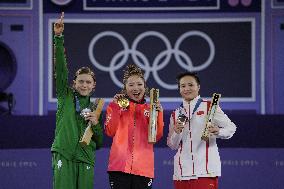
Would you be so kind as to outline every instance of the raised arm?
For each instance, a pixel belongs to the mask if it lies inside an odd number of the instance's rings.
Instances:
[[[55,71],[56,89],[57,97],[61,97],[65,95],[68,87],[68,72],[66,59],[65,54],[63,33],[64,29],[64,23],[63,21],[64,15],[63,11],[60,17],[55,23],[53,28],[54,30],[54,65]]]

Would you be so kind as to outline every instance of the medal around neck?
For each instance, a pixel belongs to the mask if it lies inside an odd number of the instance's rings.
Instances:
[[[82,110],[80,114],[80,116],[82,116],[84,118],[88,117],[87,116],[91,111],[91,109],[90,108],[86,108]]]
[[[178,119],[181,123],[182,122],[183,125],[185,125],[188,120],[187,116],[183,115],[185,114],[180,114],[179,116],[178,114]]]
[[[188,120],[189,120],[187,116],[186,115],[186,110],[184,108],[180,107],[179,110],[178,119],[181,123],[182,122],[183,125],[185,125]]]
[[[129,105],[129,100],[125,97],[120,97],[117,101],[118,104],[121,108],[126,109]]]

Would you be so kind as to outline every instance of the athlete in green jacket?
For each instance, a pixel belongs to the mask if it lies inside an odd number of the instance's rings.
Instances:
[[[72,88],[68,86],[68,73],[66,60],[63,45],[64,41],[62,33],[64,29],[63,18],[63,12],[61,17],[54,25],[54,46],[56,89],[56,91],[58,102],[56,118],[56,128],[54,141],[51,148],[52,154],[53,180],[53,187],[56,189],[93,189],[94,172],[95,150],[101,147],[103,138],[102,126],[102,117],[97,118],[94,112],[90,112],[84,119],[80,114],[83,109],[90,108],[90,96],[95,88],[96,82],[94,73],[87,67],[80,68],[75,75]],[[92,124],[93,135],[90,144],[86,146],[81,146],[79,142],[87,126],[88,121]]]

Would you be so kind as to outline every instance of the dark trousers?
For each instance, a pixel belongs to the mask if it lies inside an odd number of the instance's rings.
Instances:
[[[109,174],[109,178],[110,188],[113,189],[152,189],[152,186],[153,178],[149,178],[147,177],[130,174],[121,172],[109,171],[108,174]]]

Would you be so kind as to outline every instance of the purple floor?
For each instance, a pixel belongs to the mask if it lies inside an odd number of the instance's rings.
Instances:
[[[283,181],[284,175],[284,149],[278,149],[268,148],[264,149],[260,148],[256,149],[242,148],[225,148],[220,150],[222,162],[222,176],[219,180],[219,189],[283,189],[284,187]],[[0,150],[0,189],[48,189],[52,188],[51,154],[49,149],[19,149],[15,150]],[[154,181],[154,189],[172,189],[172,171],[173,169],[172,160],[174,152],[167,148],[157,148],[155,151],[155,172],[156,178]],[[97,152],[97,159],[95,169],[95,189],[108,189],[108,178],[106,173],[109,148],[103,148]]]

